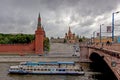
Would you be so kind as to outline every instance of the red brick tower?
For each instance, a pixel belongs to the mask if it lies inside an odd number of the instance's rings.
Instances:
[[[42,55],[43,53],[43,46],[44,36],[45,34],[43,28],[41,26],[41,19],[40,14],[39,12],[38,21],[37,30],[35,32],[35,53],[38,54]]]

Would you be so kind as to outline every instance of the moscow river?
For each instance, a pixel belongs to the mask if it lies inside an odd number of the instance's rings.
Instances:
[[[99,67],[99,65],[95,66],[97,65],[96,64],[90,63],[80,63],[80,64],[83,68],[85,72],[85,75],[78,75],[80,76],[76,75],[27,75],[29,74],[25,75],[13,74],[8,74],[8,72],[9,66],[14,65],[20,64],[18,63],[0,63],[0,80],[116,80],[114,76],[111,72],[107,71],[109,72],[104,72],[98,69],[98,70],[97,71],[96,66],[97,68]]]

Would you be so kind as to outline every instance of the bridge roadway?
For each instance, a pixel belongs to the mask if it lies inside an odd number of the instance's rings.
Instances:
[[[86,51],[89,52],[85,54],[87,55],[86,56],[90,57],[91,55],[91,54],[95,53],[101,56],[101,57],[105,57],[103,58],[104,60],[108,65],[113,72],[117,78],[119,80],[120,80],[120,44],[112,44],[114,45],[109,46],[111,45],[107,46],[109,45],[105,46],[107,45],[80,45],[81,49],[81,52],[82,52],[81,55],[84,55],[82,54],[86,55],[83,53],[84,51],[85,53],[85,49],[86,47]],[[82,49],[84,50],[83,52]]]

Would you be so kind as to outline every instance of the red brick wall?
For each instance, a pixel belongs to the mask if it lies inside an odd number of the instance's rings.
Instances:
[[[0,44],[0,54],[4,53],[5,55],[5,53],[8,54],[16,54],[25,53],[29,53],[34,52],[35,49],[34,44],[34,40],[32,43],[26,44]]]
[[[35,41],[31,42],[33,43],[25,44],[0,44],[0,54],[20,54],[24,53],[24,54],[28,53],[32,53],[30,52],[38,54],[43,54],[43,45],[44,35],[44,31],[41,29],[37,29],[35,33]]]

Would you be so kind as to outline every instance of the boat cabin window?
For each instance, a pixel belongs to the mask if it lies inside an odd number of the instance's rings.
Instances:
[[[59,69],[59,71],[65,71],[65,69]]]
[[[72,69],[69,70],[72,71]]]
[[[43,71],[43,69],[40,70]]]
[[[11,68],[11,70],[18,70],[18,68]]]
[[[36,71],[36,69],[33,70]]]
[[[50,69],[47,70],[50,71]]]

